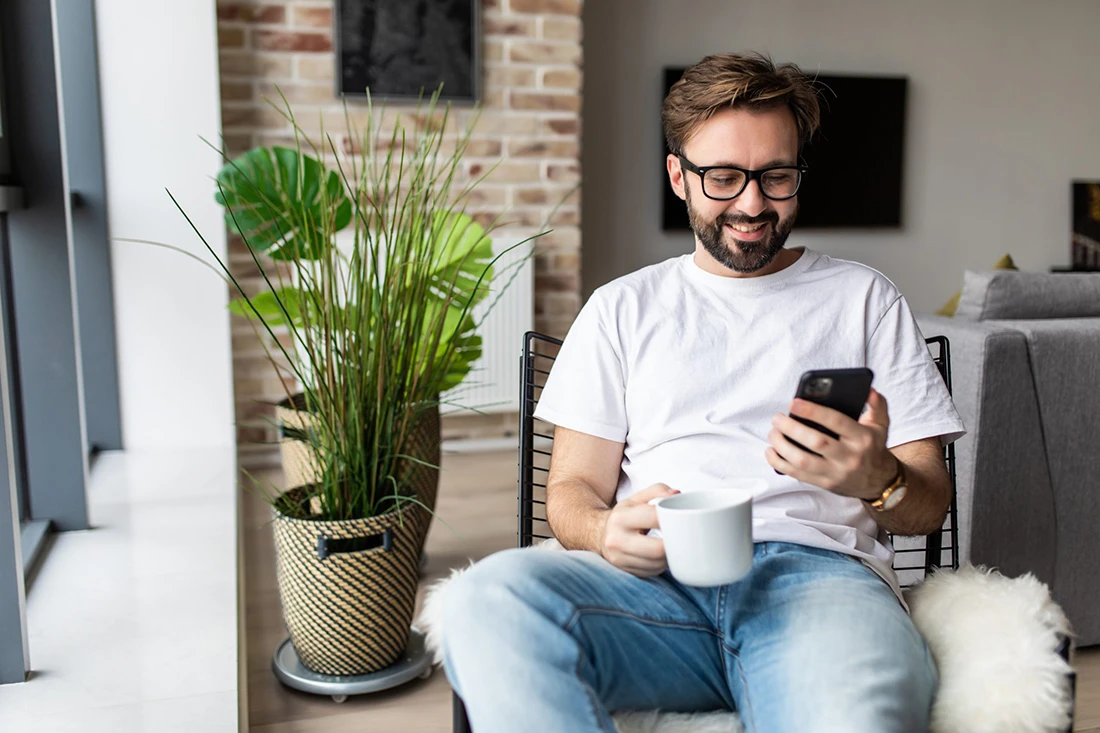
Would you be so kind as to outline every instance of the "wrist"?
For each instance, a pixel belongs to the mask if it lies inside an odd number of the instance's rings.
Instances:
[[[908,490],[906,473],[904,464],[897,459],[898,471],[895,477],[886,487],[876,500],[865,500],[868,507],[879,513],[887,512],[897,507],[904,499]]]
[[[596,518],[594,535],[594,544],[586,549],[594,552],[602,556],[606,557],[604,550],[608,524],[611,513],[611,508],[596,510]]]
[[[883,463],[885,468],[875,474],[875,478],[870,482],[865,493],[860,497],[863,501],[872,502],[881,498],[883,493],[890,487],[894,485],[902,474],[903,468],[901,461],[892,453],[887,451],[888,458]]]

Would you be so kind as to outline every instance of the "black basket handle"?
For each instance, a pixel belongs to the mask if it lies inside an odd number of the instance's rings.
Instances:
[[[317,547],[318,559],[324,560],[333,555],[355,553],[380,549],[385,553],[393,550],[393,533],[392,528],[387,528],[383,533],[356,537],[330,537],[323,534],[318,536]]]

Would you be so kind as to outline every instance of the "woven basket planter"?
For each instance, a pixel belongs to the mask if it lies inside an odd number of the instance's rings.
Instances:
[[[295,650],[304,665],[314,672],[331,675],[357,675],[377,672],[396,662],[406,650],[415,603],[419,573],[420,543],[431,515],[424,508],[406,503],[402,510],[367,519],[328,521],[297,519],[274,510],[273,519],[278,587],[284,620]],[[303,505],[305,492],[300,488],[288,492],[288,499],[295,505]]]
[[[413,461],[405,461],[398,471],[399,484],[414,488],[417,497],[430,511],[434,511],[438,493],[441,434],[439,410],[434,407],[421,412],[408,438],[409,443],[402,452],[430,465],[422,465]],[[297,437],[309,433],[314,419],[305,408],[304,395],[300,394],[279,403],[276,408],[276,417],[279,425],[281,459],[287,487],[294,488],[312,484],[316,481],[318,463],[313,446]],[[419,542],[422,548],[431,521],[425,523]]]

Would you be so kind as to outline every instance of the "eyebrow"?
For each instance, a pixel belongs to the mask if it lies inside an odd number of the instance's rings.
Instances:
[[[773,159],[760,167],[759,170],[775,167],[795,167],[797,163],[784,159]],[[721,161],[716,163],[705,166],[703,167],[730,167],[746,169],[746,167],[729,161]]]

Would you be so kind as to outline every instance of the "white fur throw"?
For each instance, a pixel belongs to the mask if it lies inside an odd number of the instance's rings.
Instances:
[[[931,733],[1062,733],[1070,724],[1071,696],[1068,680],[1069,666],[1057,653],[1058,634],[1070,635],[1069,623],[1061,609],[1053,601],[1046,586],[1029,574],[1011,580],[994,571],[967,566],[956,572],[941,570],[906,595],[914,622],[925,638],[937,662],[941,678],[930,725]],[[618,733],[742,733],[743,729],[735,712],[686,714],[651,711],[614,714]],[[426,631],[427,644],[437,664],[441,663],[441,599],[444,586],[468,568],[458,568],[429,588],[417,626]],[[561,550],[555,539],[535,547],[544,550]]]
[[[940,686],[933,706],[930,730],[944,733],[958,731],[1014,733],[1059,733],[1068,729],[1071,719],[1072,700],[1068,677],[1071,667],[1057,652],[1059,635],[1070,636],[1070,625],[1061,608],[1052,600],[1047,586],[1030,574],[1011,579],[983,567],[963,566],[957,571],[940,571],[912,590],[908,597],[913,620],[928,644],[940,672]]]

